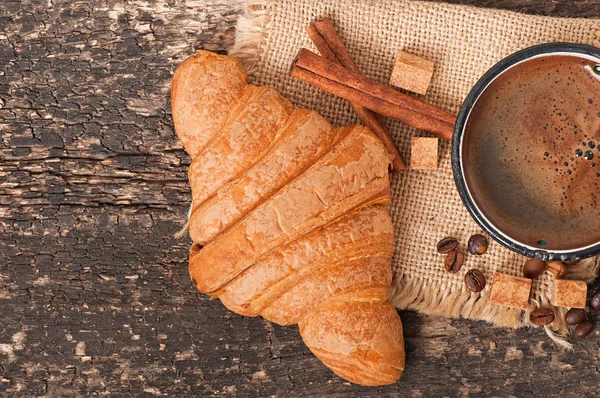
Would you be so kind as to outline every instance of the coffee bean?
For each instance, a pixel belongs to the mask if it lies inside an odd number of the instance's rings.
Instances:
[[[445,237],[437,243],[437,251],[442,254],[445,254],[450,252],[456,249],[457,248],[459,243],[458,240],[452,237]]]
[[[485,236],[479,234],[475,234],[469,238],[468,245],[468,251],[472,254],[476,255],[480,255],[485,253],[488,247],[488,241]]]
[[[586,317],[585,314],[585,310],[576,308],[572,308],[566,313],[565,317],[566,323],[570,325],[576,325],[584,321]]]
[[[594,310],[600,310],[600,288],[593,296],[590,302],[590,307]]]
[[[526,278],[533,279],[541,275],[545,271],[546,267],[546,262],[536,259],[528,259],[523,266],[523,274]]]
[[[553,261],[555,262],[548,262],[547,264],[547,268],[551,273],[555,275],[556,278],[561,279],[565,277],[567,273],[567,267],[563,264],[565,263]]]
[[[539,326],[544,326],[549,324],[553,322],[555,317],[554,312],[551,308],[543,307],[535,310],[531,312],[529,317],[532,324]]]
[[[472,269],[465,274],[464,281],[468,289],[474,292],[481,292],[484,288],[486,284],[486,280],[484,274],[480,270],[476,269]]]
[[[577,325],[577,326],[574,331],[574,334],[576,338],[581,339],[585,338],[586,336],[590,334],[593,329],[593,323],[590,321],[584,321]]]
[[[445,260],[444,264],[445,268],[448,273],[454,273],[458,272],[461,268],[464,262],[464,253],[458,250],[454,250],[449,252]]]
[[[572,261],[567,261],[563,263],[568,266],[576,264],[580,262],[582,260],[570,260]]]

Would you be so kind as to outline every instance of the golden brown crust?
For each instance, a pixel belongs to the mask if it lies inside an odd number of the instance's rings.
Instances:
[[[188,171],[194,206],[198,206],[213,195],[219,188],[249,168],[268,151],[281,132],[284,125],[292,112],[292,108],[290,103],[273,90],[263,87],[248,86],[247,91],[251,91],[250,95],[239,101],[240,109],[228,119],[223,126],[221,132],[212,140],[207,148],[197,155],[190,166]],[[189,233],[194,241],[202,244],[196,236],[196,229],[192,228]]]
[[[283,188],[230,229],[226,231],[190,258],[190,274],[197,281],[196,285],[201,292],[211,293],[221,288],[233,278],[255,263],[259,258],[275,248],[292,241],[304,234],[327,223],[338,216],[357,207],[372,203],[381,203],[387,200],[389,185],[387,170],[388,161],[387,154],[380,141],[369,130],[357,125],[341,142],[303,174]]]
[[[190,219],[191,228],[194,232],[194,241],[204,245],[240,219],[244,214],[248,213],[292,179],[303,172],[325,154],[338,139],[338,129],[333,129],[329,123],[316,112],[305,109],[296,109],[278,134],[280,139],[272,145],[268,153],[264,156],[248,170],[220,189],[217,195],[200,205],[196,203]],[[208,176],[195,178],[197,191],[199,183],[206,186],[206,177],[212,177]],[[223,173],[218,173],[220,178]],[[223,182],[221,177],[219,183]]]
[[[404,350],[400,318],[387,299],[392,275],[390,261],[393,250],[393,226],[385,205],[389,203],[388,156],[382,144],[370,130],[360,126],[349,126],[333,129],[327,121],[313,111],[294,109],[289,102],[268,88],[247,85],[245,72],[234,59],[202,51],[178,67],[173,80],[172,99],[176,132],[193,159],[189,172],[193,196],[193,210],[190,222],[190,234],[195,242],[190,252],[190,275],[199,290],[219,297],[226,306],[241,314],[262,316],[280,324],[299,323],[302,336],[309,348],[338,375],[359,384],[380,385],[397,381],[404,367]]]
[[[395,308],[387,303],[387,297],[379,301],[333,301],[314,311],[299,323],[300,332],[305,342],[312,352],[338,375],[354,383],[373,386],[393,383],[399,378],[404,368],[404,348],[402,324]]]
[[[185,60],[177,69],[173,77],[171,91],[172,113],[176,132],[188,153],[193,158],[219,133],[221,127],[229,116],[230,111],[236,104],[246,86],[246,73],[236,59],[204,51],[199,50],[197,54]]]
[[[240,314],[254,316],[260,314],[262,310],[298,284],[301,279],[314,274],[319,275],[321,269],[333,264],[347,261],[353,258],[360,258],[385,254],[389,263],[393,249],[393,226],[387,210],[382,205],[375,205],[345,215],[329,224],[307,234],[285,246],[274,251],[241,274],[222,290],[216,293],[228,308]],[[299,322],[297,321],[289,322],[280,317],[269,319],[280,325]],[[385,271],[389,271],[391,267],[380,265]]]
[[[373,257],[364,257],[338,262],[309,275],[301,279],[260,312],[265,319],[284,325],[289,325],[297,323],[303,319],[318,306],[327,301],[338,298],[342,295],[356,297],[368,291],[372,294],[379,294],[383,300],[387,297],[392,279],[391,268],[387,266],[391,257],[391,251],[379,253]]]

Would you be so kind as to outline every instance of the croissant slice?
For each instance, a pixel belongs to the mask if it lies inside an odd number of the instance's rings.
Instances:
[[[393,251],[393,229],[390,217],[384,206],[374,205],[345,215],[328,224],[305,235],[283,247],[274,251],[241,274],[223,289],[215,293],[227,308],[244,315],[255,316],[260,314],[263,309],[298,284],[301,279],[314,274],[319,275],[320,270],[330,265],[365,256],[386,254],[388,263]],[[274,319],[269,319],[281,325],[297,323],[297,320],[285,320],[281,317]],[[294,311],[288,311],[290,317],[295,317]],[[385,266],[384,270],[389,271],[391,267]],[[304,297],[303,293],[298,297]]]
[[[389,161],[384,147],[375,135],[361,126],[355,126],[350,133],[327,154],[310,168],[275,194],[234,226],[220,235],[201,250],[192,253],[189,267],[190,273],[200,291],[209,294],[222,287],[233,278],[257,261],[261,256],[278,247],[293,240],[306,233],[325,224],[341,214],[365,204],[387,202],[389,187],[387,165]]]
[[[390,202],[387,153],[379,139],[367,128],[354,125],[334,128],[313,110],[297,109],[272,89],[247,84],[245,73],[237,61],[229,57],[200,51],[178,67],[173,79],[172,101],[175,130],[193,160],[188,173],[193,200],[188,232],[194,242],[190,251],[189,273],[198,290],[221,299],[226,307],[240,314],[263,317],[281,325],[298,324],[301,336],[312,352],[337,375],[355,383],[373,386],[394,383],[404,370],[404,344],[400,317],[387,298],[392,280],[393,226],[385,206]]]
[[[329,123],[316,112],[304,109],[296,109],[278,134],[281,138],[271,147],[269,152],[248,170],[222,188],[210,199],[199,206],[194,206],[190,220],[192,239],[200,244],[205,245],[219,234],[239,220],[243,215],[252,210],[276,191],[305,170],[327,152],[340,136],[340,129],[333,129]]]
[[[262,310],[261,314],[264,318],[283,325],[291,325],[299,322],[320,305],[332,299],[338,300],[343,295],[353,297],[358,294],[366,294],[373,297],[378,297],[383,301],[387,300],[390,285],[392,281],[392,271],[388,266],[390,258],[387,253],[383,252],[376,256],[363,256],[353,259],[338,262],[321,269],[317,272],[308,275],[286,291],[279,297]]]
[[[356,296],[353,300],[345,296],[341,301],[335,301],[317,309],[299,323],[300,333],[305,343],[316,356],[338,375],[352,382],[369,386],[376,386],[393,382],[399,378],[404,368],[404,345],[402,325],[395,308],[387,302],[387,299]]]
[[[247,86],[245,72],[236,59],[229,57],[225,57],[205,51],[201,51],[187,59],[178,67],[172,80],[171,95],[172,111],[175,129],[178,136],[187,151],[193,159],[217,134],[229,116],[231,110],[235,105]]]
[[[290,103],[274,91],[264,87],[248,86],[250,95],[240,100],[238,112],[225,122],[220,133],[193,161],[188,170],[194,206],[202,203],[216,192],[220,187],[251,166],[265,153],[278,138],[278,134],[292,112],[293,108]]]

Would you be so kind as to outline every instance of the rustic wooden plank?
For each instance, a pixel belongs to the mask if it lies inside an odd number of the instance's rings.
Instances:
[[[221,304],[195,292],[186,271],[188,240],[176,241],[172,236],[183,223],[190,196],[185,172],[190,160],[173,134],[168,98],[169,82],[176,65],[198,48],[223,52],[233,41],[235,19],[242,9],[242,0],[144,2],[43,0],[23,1],[8,0],[0,3],[0,343],[0,396],[142,395],[335,396],[431,396],[482,395],[597,396],[600,353],[598,332],[565,354],[553,347],[542,331],[496,329],[485,323],[422,316],[404,311],[408,369],[399,384],[373,389],[345,384],[319,363],[302,343],[296,327],[279,327],[257,318],[245,318],[227,311]],[[600,16],[600,1],[469,0],[456,2],[564,16]]]

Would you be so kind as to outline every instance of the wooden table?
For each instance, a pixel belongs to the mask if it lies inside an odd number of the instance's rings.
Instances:
[[[194,291],[186,267],[190,241],[172,238],[184,222],[190,195],[186,173],[190,160],[174,135],[169,107],[169,84],[175,66],[196,49],[223,51],[232,44],[235,20],[242,10],[241,1],[211,0],[126,4],[120,1],[6,0],[0,3],[0,318],[0,396],[148,395],[195,396],[209,395],[338,397],[401,396],[597,396],[600,379],[600,347],[598,332],[575,345],[575,352],[560,352],[540,330],[513,330],[493,328],[487,323],[422,316],[403,311],[408,367],[400,382],[383,388],[364,388],[343,382],[315,359],[301,341],[296,327],[279,327],[261,319],[241,317]],[[552,15],[600,17],[600,0],[566,0],[453,1]]]

